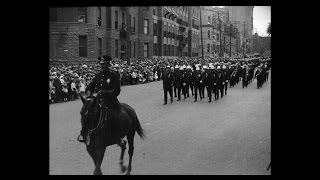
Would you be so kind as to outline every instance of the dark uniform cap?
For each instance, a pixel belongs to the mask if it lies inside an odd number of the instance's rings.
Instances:
[[[110,64],[110,62],[112,59],[112,57],[107,55],[103,55],[102,58],[100,55],[98,58],[100,64],[105,64],[106,63]]]

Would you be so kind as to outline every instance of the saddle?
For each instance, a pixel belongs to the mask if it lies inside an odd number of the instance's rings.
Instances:
[[[106,143],[109,145],[117,143],[120,137],[120,130],[119,113],[121,112],[117,112],[117,110],[111,107],[108,107],[102,103],[99,106],[100,112],[99,119],[97,124],[94,129],[89,130],[87,136],[86,140],[87,140],[86,144],[89,145],[90,143],[90,138],[93,134],[96,138],[93,138],[100,143]],[[103,131],[106,133],[99,133]],[[97,136],[94,135],[99,135]]]

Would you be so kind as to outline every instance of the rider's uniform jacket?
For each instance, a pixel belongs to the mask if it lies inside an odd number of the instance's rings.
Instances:
[[[104,101],[107,105],[114,105],[119,103],[117,97],[120,93],[120,88],[121,86],[120,81],[120,77],[119,72],[109,69],[110,70],[106,70],[102,71],[95,76],[91,83],[87,86],[86,90],[90,90],[92,92],[97,92],[101,90],[103,91],[103,98],[106,100]]]

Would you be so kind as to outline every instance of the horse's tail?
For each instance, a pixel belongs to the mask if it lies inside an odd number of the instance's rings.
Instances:
[[[140,123],[138,117],[136,117],[136,131],[142,140],[143,139],[146,137],[143,129],[142,128]]]

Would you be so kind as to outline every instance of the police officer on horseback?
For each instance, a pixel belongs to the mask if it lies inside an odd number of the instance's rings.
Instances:
[[[106,124],[111,126],[110,131],[111,129],[111,137],[115,137],[115,141],[110,143],[118,143],[122,142],[120,135],[120,124],[119,120],[120,108],[120,104],[117,97],[120,93],[120,89],[121,85],[120,82],[120,73],[111,69],[111,62],[112,58],[107,55],[103,56],[98,58],[99,62],[101,66],[101,72],[97,73],[91,83],[87,86],[86,90],[86,94],[87,98],[92,98],[94,92],[98,92],[97,98],[100,105],[102,111],[108,111],[103,113],[103,121],[106,117],[111,119],[111,123]],[[81,133],[82,139],[78,140],[81,142],[86,142],[86,136],[88,131],[88,127],[82,122],[82,128]]]

